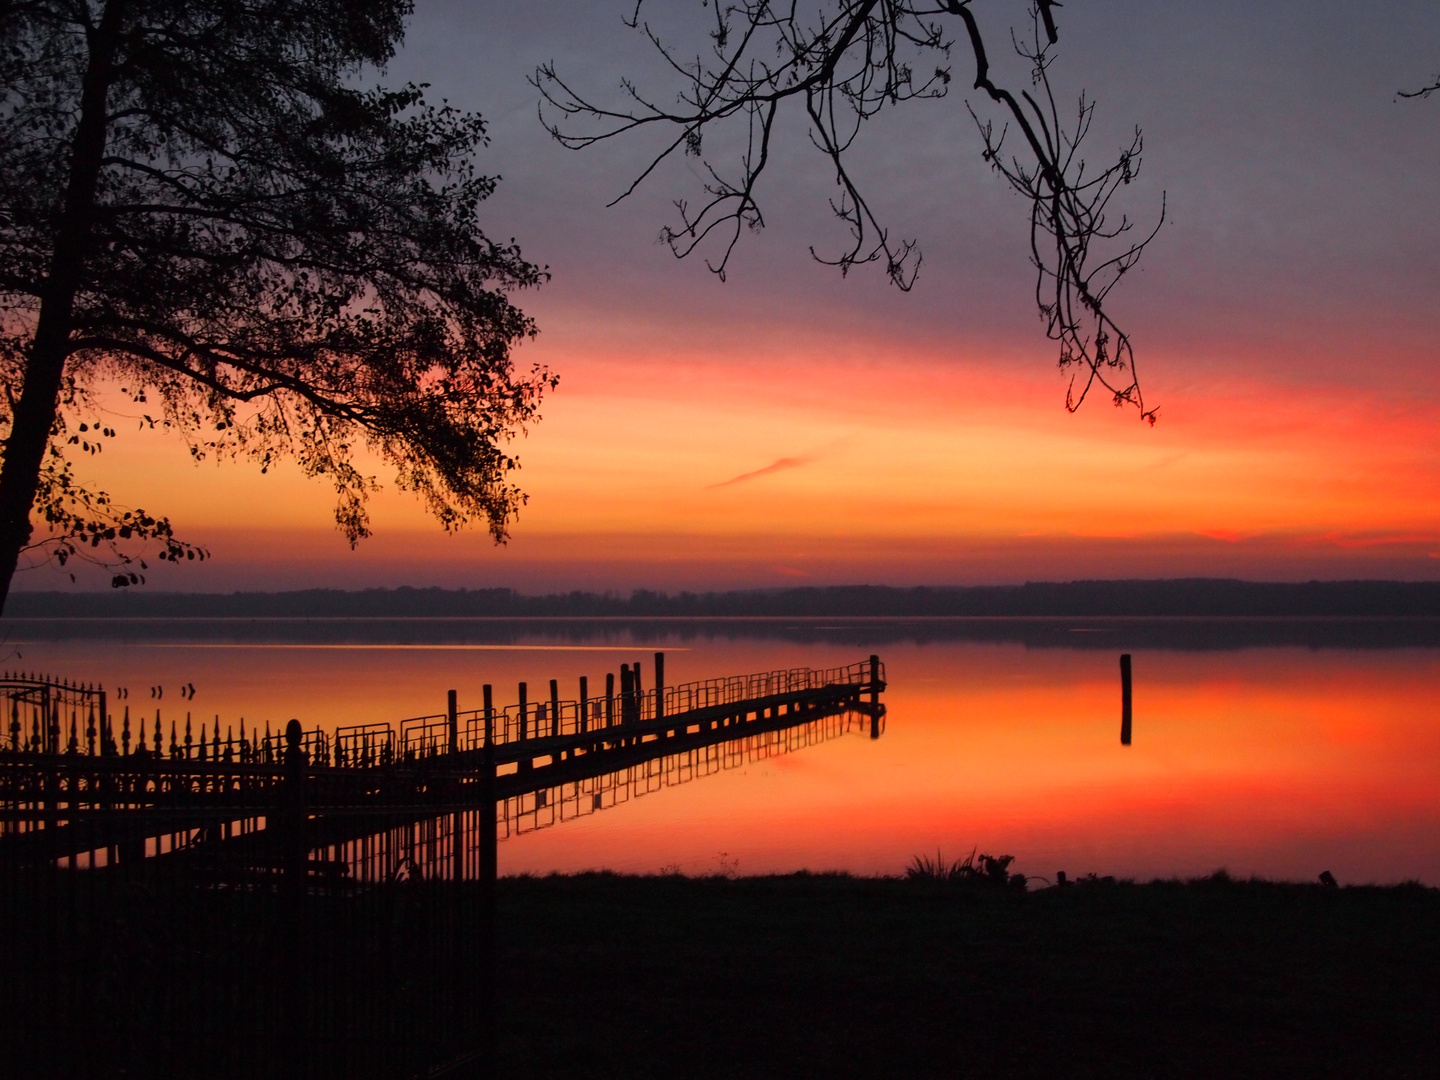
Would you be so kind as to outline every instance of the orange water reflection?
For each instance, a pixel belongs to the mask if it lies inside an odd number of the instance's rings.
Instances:
[[[1049,877],[1057,870],[1139,876],[1230,872],[1307,879],[1328,868],[1343,881],[1418,879],[1440,885],[1440,650],[1268,648],[1199,652],[1135,649],[1135,738],[1129,748],[1120,747],[1118,670],[1114,651],[948,642],[886,644],[888,725],[882,740],[850,736],[631,800],[613,809],[507,841],[501,847],[501,869],[508,873],[597,868],[747,873],[801,869],[894,873],[915,853],[1014,852],[1021,871]],[[165,639],[152,628],[133,624],[119,640],[41,640],[16,623],[8,634],[19,665],[129,687],[131,714],[193,724],[282,723],[293,715],[309,726],[399,718],[441,710],[450,686],[473,708],[486,681],[508,702],[519,679],[541,688],[557,676],[567,697],[582,673],[595,685],[620,664],[665,648],[670,682],[780,667],[833,665],[862,658],[864,646],[656,634],[649,640],[618,631],[572,644],[538,632],[501,647],[479,642],[398,648],[380,643],[231,642]],[[179,697],[183,682],[197,686],[193,702]]]

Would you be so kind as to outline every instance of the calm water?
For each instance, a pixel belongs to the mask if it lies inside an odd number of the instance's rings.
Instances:
[[[536,692],[557,677],[567,698],[582,674],[596,687],[623,662],[640,659],[649,678],[653,650],[665,650],[668,682],[797,666],[836,666],[879,652],[889,669],[887,729],[877,742],[857,733],[634,798],[610,810],[506,840],[499,851],[502,873],[587,869],[753,873],[802,869],[896,873],[917,853],[1011,853],[1026,874],[1192,875],[1224,867],[1234,874],[1309,879],[1327,868],[1344,882],[1414,879],[1440,885],[1440,624],[1053,620],[644,623],[453,620],[9,621],[3,624],[7,666],[130,688],[111,710],[195,724],[282,724],[296,716],[309,728],[442,712],[448,688],[458,689],[462,709],[478,707],[482,683],[494,683],[498,702],[511,702],[522,679]],[[1119,745],[1118,652],[1135,655],[1135,743]]]

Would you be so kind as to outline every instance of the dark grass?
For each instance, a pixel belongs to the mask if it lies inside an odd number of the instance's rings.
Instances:
[[[731,880],[595,875],[505,879],[500,884],[501,1076],[756,1077],[848,1076],[1103,1077],[1440,1077],[1440,892],[1415,886],[1340,889],[1219,878],[1187,883],[1086,882],[1028,893],[964,883],[806,875]]]
[[[907,880],[810,875],[734,879],[589,875],[502,879],[498,885],[500,1077],[554,1077],[1440,1077],[1440,891],[1420,887],[1342,888],[1225,879],[1139,884],[1096,879],[1028,892],[982,857],[954,866],[937,857]],[[313,1078],[403,1077],[474,1044],[482,992],[481,886],[412,881],[359,892],[303,895],[208,888],[179,878],[0,874],[0,1077]]]

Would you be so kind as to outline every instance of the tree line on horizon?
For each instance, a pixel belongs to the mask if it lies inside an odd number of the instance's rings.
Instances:
[[[316,589],[281,592],[183,593],[13,593],[8,617],[254,617],[293,618],[402,617],[557,618],[986,617],[1161,617],[1440,617],[1440,582],[1364,581],[1256,582],[1233,579],[1165,579],[1022,583],[1017,585],[891,587],[864,585],[670,593],[637,589],[627,596],[581,591],[529,596],[508,588],[456,589],[406,587],[362,590]]]

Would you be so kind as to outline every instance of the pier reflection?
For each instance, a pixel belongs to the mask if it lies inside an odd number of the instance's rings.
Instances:
[[[502,839],[588,816],[662,790],[791,753],[850,734],[876,738],[884,730],[885,716],[867,710],[847,709],[831,715],[771,731],[735,738],[702,748],[659,756],[608,774],[504,799],[497,807],[497,826]]]

